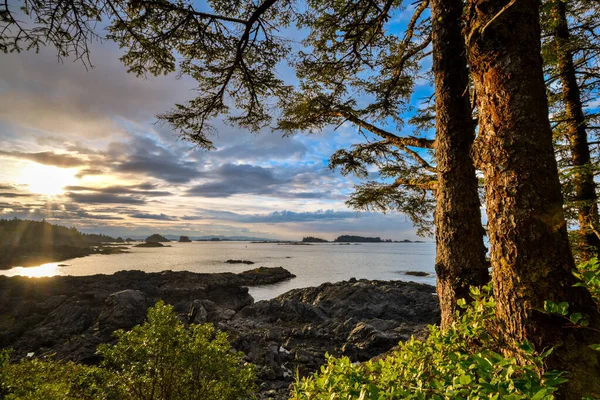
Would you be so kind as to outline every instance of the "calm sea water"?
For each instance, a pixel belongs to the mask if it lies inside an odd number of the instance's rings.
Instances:
[[[172,242],[166,248],[131,248],[127,254],[107,255],[96,255],[33,267],[25,268],[18,267],[0,272],[0,274],[11,276],[19,275],[34,276],[111,274],[121,270],[140,270],[148,272],[157,272],[166,270],[210,273],[221,272],[241,272],[258,266],[273,267],[282,266],[298,277],[278,284],[250,288],[250,294],[257,300],[270,299],[292,289],[319,285],[326,282],[334,282],[356,278],[415,281],[435,285],[434,263],[435,255],[435,243],[364,243],[356,245],[318,244],[307,246],[270,244],[242,242],[203,242],[181,243]],[[254,261],[254,265],[224,263],[229,259],[240,259]],[[416,277],[404,274],[407,271],[422,271],[432,274],[426,277]]]

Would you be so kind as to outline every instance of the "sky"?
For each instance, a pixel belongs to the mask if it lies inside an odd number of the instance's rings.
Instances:
[[[50,222],[75,227],[83,231],[127,237],[141,237],[154,233],[196,236],[247,236],[276,239],[297,240],[309,235],[332,239],[344,233],[395,239],[417,239],[416,230],[405,215],[394,213],[355,212],[344,205],[358,180],[328,168],[328,158],[338,149],[348,147],[361,139],[355,127],[346,124],[313,134],[285,137],[268,129],[256,134],[215,121],[218,134],[213,139],[216,151],[197,150],[191,143],[180,140],[169,126],[157,123],[157,115],[193,97],[195,84],[187,78],[176,79],[175,75],[141,78],[128,73],[118,59],[122,53],[113,42],[95,42],[91,44],[93,69],[68,59],[58,62],[54,49],[46,48],[38,53],[0,54],[0,218],[45,219]],[[415,95],[415,105],[430,89],[424,82]],[[282,69],[283,79],[293,79],[292,70]]]

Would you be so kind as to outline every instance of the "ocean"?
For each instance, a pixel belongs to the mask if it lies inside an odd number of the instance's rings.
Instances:
[[[259,243],[223,241],[219,242],[164,243],[172,247],[156,248],[129,248],[130,253],[109,255],[95,255],[27,268],[17,267],[8,270],[0,271],[1,275],[13,276],[20,275],[35,277],[61,275],[72,275],[76,276],[100,274],[110,274],[122,270],[141,270],[147,272],[158,272],[166,270],[180,271],[184,270],[204,273],[231,272],[235,273],[261,266],[270,267],[282,267],[297,275],[294,279],[272,285],[259,286],[250,288],[250,293],[256,301],[273,298],[292,289],[319,285],[326,282],[335,282],[354,278],[359,279],[400,280],[420,282],[435,285],[434,263],[435,259],[435,243],[366,243],[343,245],[336,243],[323,243],[308,245],[288,245],[272,243]],[[237,259],[253,261],[255,265],[237,264],[226,264],[227,259]],[[419,271],[429,273],[427,277],[406,276],[406,271]]]

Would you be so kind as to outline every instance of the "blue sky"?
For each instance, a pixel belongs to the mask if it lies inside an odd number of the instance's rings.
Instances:
[[[330,154],[361,140],[356,128],[348,124],[313,134],[283,138],[280,133],[268,130],[255,134],[215,121],[218,135],[213,138],[217,150],[209,152],[195,149],[192,144],[180,140],[167,125],[156,124],[156,115],[193,96],[194,83],[187,79],[177,80],[174,75],[141,79],[129,74],[118,60],[121,51],[111,42],[91,44],[93,69],[87,69],[80,63],[70,61],[58,62],[53,49],[43,49],[40,53],[2,54],[0,60],[0,140],[0,217],[41,219],[90,231],[123,236],[141,236],[151,233],[198,235],[241,235],[288,239],[311,235],[332,239],[339,234],[357,234],[396,239],[416,239],[415,230],[404,214],[356,213],[344,204],[357,180],[326,167]],[[426,82],[421,82],[412,98],[415,106],[432,92]],[[290,69],[281,69],[284,80],[293,80]]]

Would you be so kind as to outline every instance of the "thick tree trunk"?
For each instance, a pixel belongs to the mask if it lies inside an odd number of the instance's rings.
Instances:
[[[457,308],[457,300],[461,298],[469,299],[469,286],[483,286],[490,280],[486,263],[477,179],[470,151],[476,135],[469,98],[469,82],[465,49],[461,30],[462,0],[431,0],[432,22],[433,64],[436,92],[436,156],[438,176],[435,217],[436,235],[436,258],[437,290],[440,302],[443,328],[453,322]]]
[[[600,239],[594,232],[598,226],[598,214],[597,199],[593,174],[590,163],[590,153],[587,138],[586,123],[573,61],[573,54],[570,48],[570,36],[566,11],[566,3],[562,0],[554,0],[552,7],[552,15],[555,21],[554,30],[555,46],[557,58],[557,67],[562,89],[562,99],[564,103],[566,123],[566,135],[569,140],[573,167],[575,168],[573,176],[574,182],[574,198],[578,212],[580,231],[590,249],[581,252],[583,259],[589,259],[598,253],[593,248],[600,248]]]
[[[475,150],[485,177],[485,184],[494,292],[497,302],[497,316],[509,345],[528,340],[540,351],[556,346],[555,352],[548,360],[548,368],[568,370],[570,379],[564,398],[580,398],[586,391],[600,397],[600,353],[592,351],[587,345],[600,342],[597,331],[565,328],[564,319],[543,313],[545,300],[569,302],[571,311],[589,313],[592,326],[598,328],[598,313],[589,293],[581,288],[574,288],[573,261],[568,242],[556,161],[554,157],[540,50],[539,0],[469,0],[467,6],[465,34],[469,60],[477,97],[480,122],[480,133],[476,141]]]

